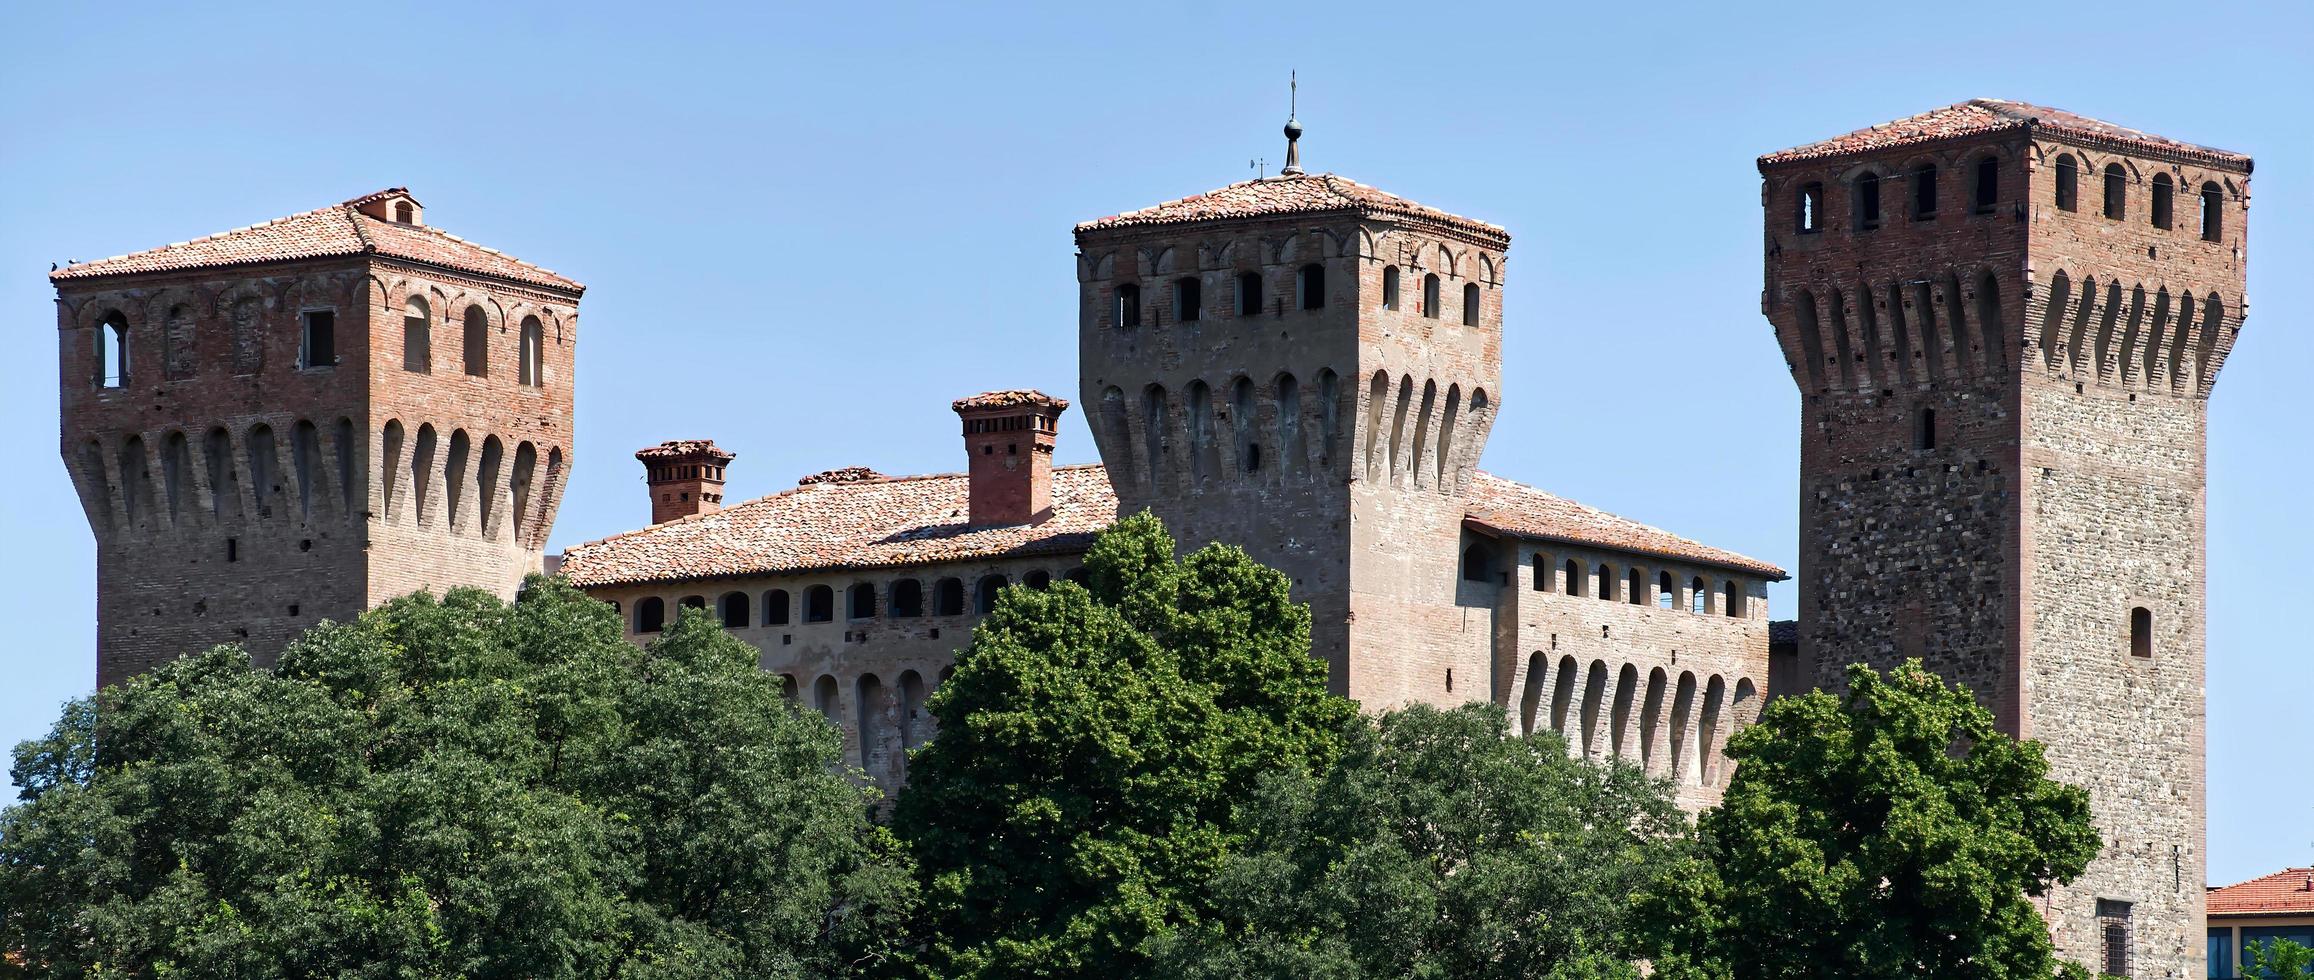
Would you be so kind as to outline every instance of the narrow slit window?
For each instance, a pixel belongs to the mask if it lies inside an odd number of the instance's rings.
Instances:
[[[1424,276],[1422,304],[1422,315],[1427,318],[1438,319],[1441,315],[1441,284],[1440,277],[1434,273]]]
[[[1133,284],[1121,284],[1115,288],[1115,303],[1114,316],[1116,326],[1122,330],[1140,326],[1140,296],[1138,286]]]
[[[2125,167],[2118,163],[2108,164],[2103,173],[2103,213],[2106,218],[2120,220],[2125,217],[2125,204],[2127,179]]]
[[[1917,221],[1933,219],[1937,209],[1937,169],[1932,165],[1922,165],[1912,172],[1913,205],[1912,218]]]
[[[1881,226],[1881,213],[1880,178],[1876,173],[1866,172],[1854,182],[1855,224],[1858,231],[1874,230]]]
[[[1992,156],[1979,157],[1975,164],[1975,182],[1973,198],[1973,210],[1980,214],[1992,213],[1997,204],[1999,193],[1999,160]]]
[[[130,360],[129,329],[125,316],[117,312],[107,313],[98,325],[95,339],[97,355],[97,380],[100,388],[124,388],[128,383]]]
[[[1822,219],[1824,200],[1824,185],[1820,182],[1810,182],[1803,185],[1796,200],[1796,224],[1798,233],[1805,234],[1819,233],[1823,230]]]
[[[1237,313],[1242,316],[1256,315],[1261,311],[1263,301],[1262,294],[1262,281],[1258,272],[1247,272],[1239,275],[1236,280]]]
[[[1185,277],[1174,281],[1174,306],[1176,321],[1181,322],[1194,322],[1200,320],[1202,303],[1200,279],[1192,277]]]
[[[1466,283],[1463,293],[1462,323],[1467,326],[1478,326],[1480,322],[1482,298],[1480,287],[1475,283]]]
[[[2153,655],[2152,632],[2153,627],[2152,614],[2148,607],[2133,607],[2130,613],[2129,630],[2130,653],[2133,657],[2150,659]]]
[[[1916,450],[1934,450],[1936,446],[1936,420],[1934,408],[1922,407],[1917,410],[1915,420],[1914,442]]]
[[[1315,264],[1302,266],[1297,276],[1298,302],[1299,308],[1306,311],[1322,309],[1325,305],[1325,271],[1322,265]]]
[[[2069,153],[2059,156],[2055,166],[2054,193],[2055,205],[2063,211],[2077,211],[2079,165]]]
[[[2173,206],[2174,188],[2168,174],[2158,174],[2152,180],[2151,191],[2150,222],[2156,229],[2171,230],[2173,223]]]
[[[2200,189],[2201,213],[2201,236],[2203,240],[2211,242],[2221,241],[2223,236],[2222,208],[2223,204],[2223,192],[2216,182],[2206,182]]]
[[[1395,265],[1384,268],[1382,290],[1382,306],[1384,310],[1394,311],[1400,308],[1400,270]]]

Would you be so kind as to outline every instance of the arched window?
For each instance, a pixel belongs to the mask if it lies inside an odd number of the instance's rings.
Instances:
[[[814,585],[806,589],[804,604],[804,620],[808,623],[823,623],[832,621],[834,602],[832,587],[827,585]]]
[[[1808,182],[1801,187],[1795,202],[1795,220],[1797,232],[1803,234],[1821,233],[1823,227],[1824,185],[1820,182]]]
[[[1474,542],[1465,549],[1462,555],[1462,578],[1466,581],[1485,583],[1492,583],[1495,579],[1493,564],[1493,549],[1484,542]]]
[[[1626,600],[1629,604],[1638,605],[1646,605],[1645,581],[1641,570],[1636,567],[1632,567],[1627,570],[1626,579]]]
[[[1611,567],[1605,563],[1601,563],[1596,568],[1595,583],[1596,593],[1595,598],[1609,601],[1613,599],[1614,577]]]
[[[789,593],[782,589],[775,589],[764,593],[764,604],[763,621],[766,626],[787,625],[791,622],[791,599]]]
[[[518,378],[519,384],[536,387],[543,385],[543,324],[535,317],[525,317],[520,327]]]
[[[993,612],[999,592],[1009,584],[1007,578],[999,573],[981,577],[975,588],[975,612],[979,615],[987,615]]]
[[[2151,197],[2150,222],[2156,229],[2169,230],[2173,225],[2173,185],[2168,174],[2156,174],[2151,183]]]
[[[690,609],[705,610],[707,606],[706,598],[699,595],[691,595],[681,599],[679,605],[684,608]]]
[[[2223,236],[2223,222],[2222,217],[2223,195],[2220,186],[2214,182],[2205,182],[2200,189],[2201,213],[2201,238],[2206,241],[2215,242],[2221,241]]]
[[[1257,272],[1246,272],[1236,276],[1236,287],[1237,313],[1242,316],[1256,315],[1261,311],[1263,301],[1261,275]]]
[[[1044,591],[1049,589],[1051,582],[1051,576],[1047,571],[1040,569],[1028,572],[1024,575],[1022,584],[1030,589],[1038,591]]]
[[[1393,265],[1386,267],[1383,274],[1382,297],[1382,306],[1384,310],[1396,311],[1400,306],[1400,269]]]
[[[1881,215],[1880,179],[1876,172],[1866,171],[1855,179],[1853,184],[1854,214],[1854,226],[1857,231],[1875,230],[1881,225]]]
[[[1114,293],[1114,321],[1116,326],[1122,330],[1140,326],[1140,295],[1138,285],[1128,283],[1116,286]]]
[[[665,607],[664,600],[655,596],[641,599],[637,602],[635,629],[637,633],[655,633],[663,630],[665,622]]]
[[[334,342],[334,310],[312,310],[301,313],[301,340],[298,366],[302,369],[331,367],[337,364]]]
[[[1200,320],[1202,303],[1200,280],[1194,277],[1185,277],[1175,280],[1173,286],[1173,306],[1177,322],[1194,322]]]
[[[1231,422],[1234,428],[1234,441],[1241,473],[1257,473],[1261,467],[1261,449],[1255,435],[1256,410],[1254,403],[1254,387],[1249,379],[1241,376],[1233,383],[1231,395]]]
[[[849,588],[847,594],[847,618],[855,620],[874,618],[876,612],[876,597],[874,585],[867,583],[857,583]]]
[[[1583,583],[1584,575],[1582,566],[1576,559],[1570,558],[1565,561],[1562,569],[1563,575],[1562,589],[1566,596],[1580,596],[1583,591]]]
[[[896,618],[916,618],[924,615],[924,597],[921,582],[914,579],[902,579],[893,583],[889,603],[890,615]]]
[[[1973,210],[1979,214],[1991,213],[1997,205],[1999,190],[1999,162],[1996,156],[1987,155],[1977,158],[1974,168]]]
[[[1912,219],[1917,221],[1933,219],[1937,209],[1937,169],[1931,164],[1923,164],[1912,171]]]
[[[2065,211],[2076,211],[2078,194],[2078,164],[2070,154],[2061,154],[2057,160],[2055,167],[2054,192],[2055,203],[2058,208]]]
[[[935,589],[935,615],[944,616],[952,616],[963,615],[965,608],[964,588],[960,580],[955,578],[947,578],[937,581]]]
[[[839,684],[832,675],[823,675],[815,682],[813,701],[815,709],[832,722],[836,720],[841,709],[840,701]]]
[[[1465,285],[1463,293],[1462,323],[1467,326],[1478,326],[1480,322],[1482,297],[1480,287],[1473,281]]]
[[[1733,580],[1728,580],[1723,583],[1722,596],[1722,610],[1724,615],[1733,618],[1744,618],[1746,614],[1746,595],[1740,582]]]
[[[2132,656],[2140,658],[2151,658],[2153,654],[2152,639],[2152,614],[2148,608],[2140,606],[2132,608],[2130,614],[2130,652]]]
[[[95,375],[99,386],[105,388],[121,388],[127,386],[130,370],[129,328],[125,315],[117,311],[107,312],[98,324],[95,338],[97,362]]]
[[[1064,575],[1065,579],[1080,586],[1089,587],[1089,570],[1081,565],[1070,569]]]
[[[1691,579],[1690,586],[1690,614],[1705,614],[1708,608],[1709,589],[1704,579],[1699,576]]]
[[[1297,293],[1299,309],[1312,310],[1322,309],[1325,304],[1325,271],[1322,265],[1313,263],[1301,267],[1297,275]]]
[[[395,204],[393,209],[394,219],[397,223],[406,224],[412,224],[416,215],[414,209],[409,201],[400,201]]]
[[[430,310],[422,297],[410,296],[405,305],[403,350],[405,371],[427,373],[431,371],[430,328]]]
[[[487,315],[480,306],[469,306],[463,316],[462,350],[464,373],[470,376],[482,377],[487,375],[489,325]]]
[[[740,592],[726,593],[719,601],[720,611],[723,626],[728,629],[742,629],[750,626],[750,601],[748,596]]]
[[[1441,282],[1438,274],[1425,274],[1423,286],[1422,313],[1425,318],[1438,319],[1441,315]]]
[[[1530,556],[1531,590],[1539,592],[1552,592],[1551,569],[1546,556],[1540,552]]]
[[[1671,610],[1675,608],[1677,596],[1677,583],[1669,571],[1661,571],[1658,576],[1657,588],[1658,592],[1656,605],[1660,610]]]
[[[2126,169],[2119,163],[2107,164],[2104,170],[2103,197],[2103,215],[2110,219],[2119,220],[2125,218],[2125,199],[2127,179]]]

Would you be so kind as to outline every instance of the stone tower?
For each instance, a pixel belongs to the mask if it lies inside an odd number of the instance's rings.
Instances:
[[[324,618],[347,620],[382,600],[420,588],[478,585],[508,596],[540,559],[571,465],[572,367],[581,284],[427,226],[421,204],[399,187],[259,225],[57,271],[62,450],[98,544],[98,682],[108,685],[188,652],[237,641],[266,663],[295,634]]]
[[[651,524],[657,524],[683,517],[716,512],[721,510],[726,467],[736,455],[715,445],[712,440],[671,440],[635,452],[635,458],[644,464],[652,511]]]
[[[1298,165],[1298,125],[1288,122],[1288,165],[1277,175],[1077,226],[1080,292],[1080,395],[1124,514],[1151,508],[1188,548],[1217,540],[1241,545],[1293,579],[1296,597],[1312,605],[1315,653],[1329,661],[1334,688],[1377,708],[1415,699],[1457,704],[1489,695],[1491,613],[1461,591],[1476,588],[1490,598],[1500,584],[1460,582],[1465,488],[1485,443],[1499,400],[1502,277],[1509,236],[1502,228],[1428,208],[1336,175],[1304,172]]]
[[[2106,848],[2082,879],[2048,897],[2043,910],[2062,953],[2097,970],[2129,977],[2203,976],[2205,437],[2207,396],[2242,323],[2249,159],[2042,107],[1978,99],[1762,158],[1766,261],[1764,305],[1802,392],[1800,674],[1831,689],[1851,661],[1882,667],[1916,656],[1993,707],[2006,731],[2045,742],[2057,777],[2088,788]]]

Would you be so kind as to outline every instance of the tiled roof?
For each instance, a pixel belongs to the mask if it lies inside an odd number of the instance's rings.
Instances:
[[[2314,866],[2288,869],[2233,885],[2211,889],[2206,894],[2207,915],[2264,915],[2285,914],[2314,915]]]
[[[634,456],[639,460],[684,458],[704,455],[717,457],[727,461],[735,458],[735,454],[715,445],[711,439],[695,439],[691,440],[671,440],[637,451]]]
[[[1117,502],[1102,465],[1056,467],[1052,491],[1053,517],[1037,524],[972,528],[968,522],[968,480],[963,473],[889,478],[858,467],[806,478],[796,489],[573,547],[565,553],[562,571],[581,587],[719,577],[894,566],[1027,555],[1076,553],[1089,546],[1093,534],[1115,521]],[[1781,569],[1576,504],[1513,481],[1481,473],[1475,479],[1470,519],[1511,534],[1659,555],[1782,578]]]
[[[1065,410],[1070,404],[1067,400],[1054,397],[1034,389],[1016,389],[986,392],[954,401],[951,409],[961,412],[972,409],[1024,406],[1037,406]]]
[[[1770,647],[1796,645],[1798,641],[1798,624],[1796,620],[1776,620],[1770,622]]]
[[[1492,474],[1474,473],[1467,505],[1470,521],[1506,534],[1543,540],[1597,546],[1742,570],[1778,579],[1786,577],[1783,569],[1736,553],[1710,547],[1645,524],[1619,517]]]
[[[2113,143],[2149,153],[2175,155],[2247,170],[2253,161],[2245,155],[2177,141],[2057,109],[1998,99],[1976,99],[1759,157],[1758,163],[1764,168],[1771,165],[1903,147],[1955,137],[2022,129],[2037,129],[2058,137]]]
[[[1075,227],[1078,234],[1110,229],[1283,215],[1346,213],[1405,217],[1438,223],[1508,246],[1508,232],[1503,228],[1424,206],[1331,173],[1274,176],[1235,183],[1206,193],[1082,223]]]
[[[72,265],[49,274],[52,281],[233,266],[282,261],[369,254],[396,258],[573,292],[582,292],[581,284],[540,267],[428,226],[400,224],[360,212],[357,207],[388,193],[383,191],[336,205],[279,218],[272,221],[134,253]]]

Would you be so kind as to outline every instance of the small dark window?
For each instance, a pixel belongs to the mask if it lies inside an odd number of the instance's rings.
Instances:
[[[1913,203],[1912,220],[1927,220],[1933,218],[1937,209],[1937,169],[1932,165],[1922,165],[1912,172]]]
[[[1122,284],[1115,288],[1115,325],[1120,328],[1133,328],[1140,325],[1140,299],[1138,286],[1133,284]]]
[[[1921,407],[1916,412],[1914,431],[1915,450],[1932,450],[1936,448],[1936,423],[1934,408]]]
[[[1236,280],[1237,302],[1237,312],[1240,316],[1259,314],[1262,306],[1262,282],[1259,272],[1247,272],[1239,275]]]
[[[1023,578],[1023,585],[1033,590],[1042,591],[1049,589],[1051,582],[1051,577],[1049,573],[1040,569],[1027,572]]]
[[[2151,185],[2151,197],[2150,220],[2155,228],[2165,230],[2171,229],[2173,224],[2173,186],[2168,174],[2157,174],[2153,179]]]
[[[471,306],[464,312],[463,321],[462,355],[464,371],[467,375],[479,377],[487,375],[488,317],[480,306]]]
[[[1462,578],[1466,581],[1485,583],[1494,581],[1495,577],[1493,569],[1493,552],[1484,542],[1477,542],[1467,547],[1462,556]]]
[[[1583,572],[1582,567],[1576,559],[1571,558],[1566,560],[1562,569],[1564,577],[1562,585],[1564,594],[1570,596],[1578,596],[1582,594],[1583,582]]]
[[[921,582],[914,579],[903,579],[893,583],[889,603],[890,615],[896,618],[912,618],[921,617],[924,613],[924,597]]]
[[[1463,293],[1462,323],[1467,326],[1477,326],[1480,322],[1482,295],[1479,286],[1475,283],[1466,283]]]
[[[1322,309],[1325,304],[1325,269],[1319,264],[1309,264],[1300,268],[1297,277],[1298,305],[1301,310],[1313,310]]]
[[[989,575],[980,579],[975,588],[975,612],[980,615],[987,615],[993,612],[998,595],[1009,583],[1004,575]]]
[[[1636,567],[1627,569],[1626,580],[1626,600],[1629,604],[1638,605],[1646,605],[1645,582],[1642,571]]]
[[[1180,322],[1192,322],[1200,320],[1202,303],[1200,280],[1194,277],[1187,277],[1175,280],[1173,302],[1176,320]]]
[[[1067,581],[1072,582],[1080,586],[1089,586],[1089,570],[1081,565],[1067,571],[1064,576]]]
[[[229,562],[238,562],[238,543],[237,538],[230,537],[226,539],[226,560]]]
[[[2103,215],[2110,219],[2119,220],[2125,218],[2125,200],[2127,177],[2126,169],[2121,164],[2115,163],[2107,166],[2104,171],[2103,200]]]
[[[826,585],[815,585],[806,589],[805,604],[805,622],[810,623],[821,623],[833,621],[833,588]]]
[[[1676,604],[1678,585],[1669,571],[1659,572],[1657,586],[1657,608],[1665,610],[1673,610]]]
[[[963,615],[965,608],[964,588],[960,580],[955,578],[947,578],[939,581],[935,589],[935,615],[944,616]]]
[[[779,625],[788,625],[791,621],[791,599],[787,590],[775,589],[766,593],[764,599],[764,613],[763,620],[766,626]]]
[[[116,311],[109,313],[99,322],[95,340],[97,347],[97,381],[101,388],[121,388],[126,386],[130,367],[129,327],[124,315]]]
[[[1880,178],[1877,174],[1868,171],[1856,179],[1853,186],[1855,205],[1855,227],[1860,231],[1877,229],[1881,222]]]
[[[1614,578],[1612,570],[1607,564],[1602,563],[1597,566],[1595,578],[1596,598],[1603,601],[1609,601],[1613,600]]]
[[[646,597],[638,602],[636,614],[636,633],[655,633],[663,630],[665,622],[665,605],[663,599],[656,597]]]
[[[708,606],[704,596],[693,595],[682,598],[679,604],[684,608],[704,610]]]
[[[1978,213],[1991,213],[1996,206],[1999,194],[1999,160],[1992,156],[1979,157],[1975,164],[1975,183],[1973,197],[1973,210]]]
[[[2101,946],[2099,961],[2101,974],[2125,979],[2130,977],[2132,936],[2131,903],[2117,900],[2097,899],[2096,910],[2100,930]]]
[[[1395,266],[1387,266],[1383,272],[1382,309],[1394,311],[1400,307],[1400,270]]]
[[[414,220],[414,209],[408,201],[399,201],[394,205],[393,212],[395,222],[403,224],[411,224]]]
[[[1824,185],[1820,182],[1809,182],[1801,187],[1796,203],[1796,223],[1798,232],[1805,235],[1822,232],[1822,213],[1824,201]]]
[[[726,628],[735,629],[747,628],[750,624],[750,600],[744,593],[734,592],[724,595],[719,601],[722,623]]]
[[[334,366],[337,362],[334,341],[334,311],[306,311],[302,316],[302,329],[299,368],[313,368]]]
[[[2223,225],[2222,216],[2223,196],[2221,188],[2214,182],[2207,182],[2200,188],[2201,212],[2201,236],[2204,241],[2217,242],[2222,240]]]
[[[2054,194],[2056,206],[2061,210],[2077,211],[2078,181],[2078,166],[2074,158],[2068,154],[2059,156],[2055,167]]]
[[[536,317],[527,317],[521,322],[518,349],[518,379],[520,384],[535,387],[543,385],[543,325]]]
[[[859,583],[850,587],[847,594],[847,617],[855,620],[873,618],[876,613],[876,598],[874,586],[868,583]]]
[[[2130,615],[2130,651],[2132,656],[2140,658],[2151,658],[2153,654],[2152,639],[2153,622],[2150,610],[2142,606],[2132,608]]]
[[[1422,314],[1425,318],[1438,319],[1441,315],[1441,284],[1439,276],[1435,274],[1426,274],[1423,285]]]

